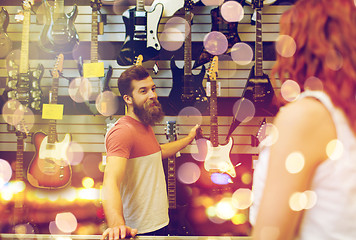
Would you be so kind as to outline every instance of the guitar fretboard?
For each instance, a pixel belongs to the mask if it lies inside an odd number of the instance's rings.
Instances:
[[[57,104],[58,98],[58,92],[59,78],[55,78],[54,76],[52,84],[52,88],[50,92],[50,96],[49,101],[50,99],[50,104]],[[49,143],[55,143],[57,140],[56,124],[56,120],[52,119],[50,119],[49,122],[48,142]]]
[[[145,11],[144,6],[144,0],[137,0],[136,3],[136,11]]]
[[[21,74],[24,74],[28,72],[29,62],[29,34],[30,18],[31,12],[30,14],[30,9],[25,9],[24,12],[23,28],[22,33],[21,49],[20,58],[20,68],[19,70]]]
[[[97,10],[93,9],[92,12],[92,24],[91,43],[91,62],[93,63],[97,63],[98,61],[98,15]]]
[[[191,32],[190,25],[192,16],[191,13],[190,9],[186,8],[185,9],[185,19],[188,24],[189,22],[188,27],[186,24],[185,27],[185,31],[186,35],[184,45],[184,84],[183,93],[186,94],[192,94],[194,90],[193,84],[192,81],[193,81],[192,76],[192,68],[191,64],[192,60],[191,51]]]
[[[255,76],[258,77],[263,76],[263,51],[262,32],[262,25],[261,8],[256,8],[256,33],[255,52],[255,58],[256,56],[255,63]]]
[[[219,145],[218,138],[218,126],[217,107],[217,85],[215,80],[211,80],[213,81],[210,81],[211,94],[210,101],[210,140],[213,146],[213,147],[217,147]]]

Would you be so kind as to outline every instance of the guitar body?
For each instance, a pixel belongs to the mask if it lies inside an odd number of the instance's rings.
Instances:
[[[243,96],[248,99],[255,104],[256,107],[260,107],[267,108],[271,102],[274,94],[274,90],[271,83],[268,75],[264,73],[260,76],[256,76],[255,71],[255,66],[253,66],[250,73],[248,81],[247,81],[244,89]]]
[[[219,144],[218,146],[214,147],[211,141],[207,139],[207,152],[204,164],[205,169],[209,171],[210,172],[224,172],[228,173],[231,177],[236,177],[235,167],[232,164],[230,158],[230,154],[233,144],[233,140],[230,136],[229,141],[226,145],[221,145]]]
[[[193,229],[189,223],[186,219],[187,210],[187,206],[179,206],[179,205],[174,209],[169,209],[169,217],[170,221],[167,227],[168,228],[168,232],[170,236],[190,236],[194,235],[194,233]]]
[[[33,139],[36,151],[35,155],[31,162],[27,172],[27,178],[30,184],[35,187],[52,189],[57,188],[62,188],[66,186],[70,183],[72,172],[70,165],[67,160],[67,151],[70,144],[71,138],[69,134],[66,134],[62,142],[48,143],[48,136],[42,132],[38,132],[34,134]]]
[[[8,35],[6,31],[9,23],[9,15],[6,9],[2,7],[0,13],[0,58],[5,58],[11,50],[12,48],[12,42]]]
[[[238,22],[229,22],[225,21],[221,15],[219,7],[216,7],[210,11],[212,24],[211,31],[218,31],[224,34],[226,37],[228,41],[228,48],[226,52],[224,53],[230,53],[232,48],[234,44],[235,44],[242,41],[241,40],[238,34]],[[196,68],[206,63],[211,61],[214,56],[208,52],[207,52],[205,48],[203,47],[200,54],[198,58],[195,62],[193,68]],[[244,1],[239,0],[239,1],[242,5]]]
[[[69,14],[61,13],[60,12],[59,17],[56,17],[53,8],[48,4],[47,0],[44,0],[46,23],[41,33],[39,43],[41,48],[45,51],[51,53],[68,53],[72,52],[73,48],[79,43],[79,37],[75,28],[74,23],[78,13],[78,9],[76,5],[74,5],[73,9]]]
[[[191,99],[187,99],[181,96],[185,93],[184,88],[189,87],[184,84],[184,69],[179,68],[175,63],[174,57],[170,60],[170,65],[173,77],[172,82],[173,80],[172,88],[169,94],[169,103],[173,110],[177,113],[185,107],[189,106],[193,106],[200,110],[201,113],[205,112],[209,106],[209,102],[202,84],[204,78],[205,72],[205,66],[203,66],[199,74],[195,75],[191,74],[191,78],[193,78],[189,81],[191,84],[190,89],[192,93]]]
[[[122,66],[133,65],[136,56],[141,55],[143,56],[143,61],[149,60],[157,56],[161,47],[159,42],[157,33],[158,31],[158,25],[162,15],[163,11],[163,4],[157,4],[151,12],[143,11],[137,11],[136,7],[128,10],[123,13],[123,20],[125,25],[126,31],[126,35],[124,43],[121,49],[117,58],[117,63]]]

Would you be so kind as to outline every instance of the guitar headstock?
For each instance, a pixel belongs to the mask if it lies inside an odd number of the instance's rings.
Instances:
[[[255,9],[261,9],[263,6],[263,0],[252,0],[252,7]]]
[[[94,11],[99,11],[102,6],[102,1],[100,0],[91,0],[90,6],[91,6]]]
[[[173,142],[173,141],[177,140],[177,136],[176,121],[167,121],[166,132],[166,136],[169,141],[169,142]]]
[[[143,57],[144,56],[140,55],[136,57],[135,56],[134,65],[137,66],[141,66],[143,61]]]
[[[57,58],[54,68],[51,73],[52,73],[52,77],[55,78],[59,78],[60,74],[63,70],[63,66],[64,58],[63,54],[59,54],[57,57]]]
[[[218,71],[218,56],[214,56],[210,64],[210,67],[207,73],[207,76],[208,74],[210,80],[216,80]]]
[[[185,0],[184,7],[185,10],[187,11],[192,10],[193,6],[196,2],[199,2],[196,0]]]
[[[25,11],[28,11],[32,9],[32,5],[34,4],[33,0],[25,0],[22,2],[22,6]]]

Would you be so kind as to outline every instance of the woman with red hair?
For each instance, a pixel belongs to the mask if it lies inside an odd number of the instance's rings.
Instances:
[[[250,221],[253,226],[253,239],[284,239],[316,240],[339,239],[356,239],[356,5],[356,0],[298,0],[295,5],[285,12],[280,19],[280,41],[275,44],[278,54],[276,63],[271,72],[271,76],[275,84],[277,75],[281,83],[281,94],[275,98],[279,104],[283,105],[274,120],[274,127],[266,130],[275,129],[261,144],[261,152],[255,168],[253,188],[254,202],[250,209]],[[299,88],[301,93],[295,98],[285,97],[284,88],[291,83]]]

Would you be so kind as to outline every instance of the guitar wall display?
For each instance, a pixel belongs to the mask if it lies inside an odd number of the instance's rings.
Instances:
[[[172,88],[169,94],[169,104],[172,109],[176,114],[185,107],[189,106],[193,106],[200,110],[202,113],[206,111],[209,106],[208,98],[206,97],[206,93],[204,87],[203,89],[202,83],[205,73],[205,66],[203,66],[199,74],[195,75],[192,74],[191,33],[190,29],[192,17],[191,9],[193,4],[192,0],[185,0],[185,20],[187,21],[186,28],[186,33],[188,30],[184,43],[184,65],[183,69],[178,68],[175,62],[174,57],[171,58],[170,65],[173,77],[173,81]]]
[[[42,92],[40,88],[40,81],[42,77],[44,72],[44,68],[42,64],[38,64],[37,68],[34,70],[29,70],[29,36],[30,24],[31,10],[32,6],[30,0],[23,1],[23,15],[24,15],[22,27],[21,51],[20,54],[20,64],[21,65],[17,66],[14,60],[9,60],[7,64],[13,67],[8,72],[8,77],[9,75],[7,86],[4,94],[6,98],[11,99],[18,100],[23,106],[28,107],[33,110],[41,111],[42,103]]]
[[[167,180],[167,190],[169,206],[169,213],[170,221],[168,227],[168,231],[169,235],[174,236],[179,236],[192,235],[193,233],[189,224],[186,218],[186,206],[182,206],[177,204],[177,192],[176,169],[176,156],[172,156],[168,158],[167,175],[168,175]],[[167,121],[166,132],[166,136],[169,142],[173,142],[173,141],[177,140],[177,134],[176,121]]]
[[[90,53],[91,63],[98,63],[98,37],[99,31],[98,24],[98,10],[99,12],[102,5],[102,4],[101,0],[91,0],[92,14],[92,23],[91,42],[91,46]],[[97,95],[104,91],[110,91],[109,82],[113,73],[113,69],[110,65],[104,77],[100,77],[95,81],[91,81],[92,89],[94,89],[92,95],[94,95],[93,100],[90,96],[88,101],[85,102],[91,112],[95,115],[100,114],[96,107],[95,100]]]
[[[267,108],[271,102],[274,95],[274,90],[268,75],[263,72],[263,53],[262,30],[262,17],[261,10],[263,6],[263,0],[252,0],[253,7],[256,12],[256,31],[255,54],[255,64],[252,68],[250,73],[249,78],[246,83],[242,96],[254,103],[256,107]]]
[[[67,151],[71,141],[70,134],[66,133],[62,142],[58,142],[56,128],[56,120],[50,118],[49,123],[49,128],[48,135],[42,132],[37,132],[33,135],[32,139],[35,146],[35,154],[28,168],[27,175],[27,179],[32,186],[39,188],[54,189],[66,187],[70,183],[72,174],[72,169],[67,157]],[[51,90],[49,94],[49,104],[57,104],[58,92],[58,85],[60,73],[62,71],[63,63],[63,54],[59,54],[54,68],[52,72],[53,81]]]
[[[209,69],[208,73],[210,85],[211,92],[210,97],[210,139],[206,141],[207,147],[207,151],[204,163],[204,168],[209,172],[227,173],[232,177],[236,177],[236,173],[235,168],[231,162],[230,158],[230,154],[233,144],[233,139],[230,137],[225,145],[220,145],[218,137],[218,128],[217,105],[217,87],[216,78],[218,70],[218,57],[214,56]],[[200,132],[198,132],[198,137],[202,137]]]
[[[126,29],[126,36],[122,48],[121,48],[117,57],[117,63],[122,66],[133,65],[134,57],[141,54],[143,57],[143,61],[146,61],[150,59],[155,58],[158,54],[161,48],[158,38],[157,34],[158,30],[158,25],[162,15],[163,11],[163,4],[159,3],[155,5],[153,10],[151,12],[147,12],[144,7],[145,0],[136,0],[136,7],[128,10],[124,12],[122,16]]]
[[[71,53],[73,49],[79,42],[79,37],[75,28],[74,23],[78,13],[77,5],[73,5],[73,9],[69,14],[64,13],[64,0],[54,0],[54,6],[50,5],[47,0],[43,0],[43,3],[45,10],[46,23],[40,35],[39,46],[45,51],[51,53]]]
[[[4,7],[2,7],[0,13],[0,58],[5,58],[11,50],[12,48],[12,42],[8,35],[6,31],[9,23],[9,15],[7,11]]]
[[[211,17],[212,26],[211,27],[211,31],[218,31],[224,34],[226,37],[228,41],[228,48],[225,53],[230,53],[232,48],[234,44],[235,44],[242,41],[241,40],[238,34],[238,22],[228,22],[222,17],[221,12],[221,5],[210,11]],[[195,62],[193,66],[193,69],[198,67],[208,62],[210,62],[213,57],[213,55],[211,54],[203,47],[200,54],[198,58]],[[235,0],[238,2],[243,6],[244,6],[245,0]]]

